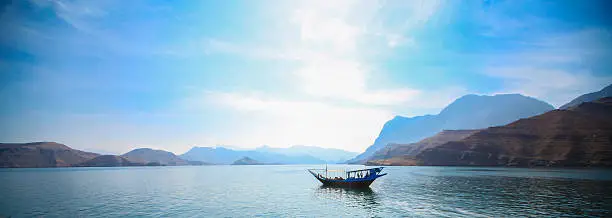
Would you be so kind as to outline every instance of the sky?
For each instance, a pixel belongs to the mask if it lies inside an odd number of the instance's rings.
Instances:
[[[431,1],[301,1],[297,0],[219,1],[106,0],[102,1],[16,0],[1,2],[0,10],[0,142],[56,141],[78,149],[106,153],[122,153],[138,147],[148,147],[168,150],[180,154],[195,146],[223,146],[246,149],[267,145],[274,147],[309,145],[360,152],[372,144],[384,123],[395,116],[413,116],[437,113],[456,98],[466,94],[518,93],[540,99],[558,107],[582,94],[599,90],[612,82],[612,19],[609,14],[610,1],[528,1]]]

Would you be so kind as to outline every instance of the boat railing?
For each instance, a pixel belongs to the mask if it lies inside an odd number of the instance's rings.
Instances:
[[[320,178],[331,179],[341,180],[347,178],[346,175],[346,170],[336,169],[308,169],[312,174]]]
[[[308,169],[309,172],[314,176],[318,178],[332,180],[345,180],[366,179],[370,179],[368,178],[383,176],[380,173],[383,167],[379,167],[375,168],[364,169],[354,170],[330,169]]]

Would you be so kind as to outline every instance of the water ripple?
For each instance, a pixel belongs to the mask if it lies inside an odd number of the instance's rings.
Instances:
[[[183,167],[81,168],[0,170],[0,216],[23,217],[191,217],[399,217],[516,217],[535,216],[558,217],[612,217],[612,198],[606,193],[612,193],[612,173],[608,170],[555,169],[551,170],[496,168],[389,167],[384,170],[390,174],[374,182],[369,190],[354,190],[323,187],[304,170],[315,166],[189,166]]]

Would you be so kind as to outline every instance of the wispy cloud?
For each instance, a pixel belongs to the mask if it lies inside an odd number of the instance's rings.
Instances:
[[[177,125],[170,122],[166,124],[152,123],[143,126],[138,120],[160,121],[165,120],[197,119],[192,116],[188,118],[180,114],[158,114],[142,113],[120,114],[61,114],[44,111],[33,112],[29,111],[24,111],[18,115],[6,118],[5,122],[30,122],[34,125],[26,126],[15,126],[0,134],[0,138],[4,142],[54,141],[66,144],[77,149],[93,149],[118,154],[124,153],[136,148],[148,147],[162,149],[180,154],[185,152],[193,146],[200,145],[213,145],[220,140],[202,134],[202,129],[183,129],[183,125]],[[129,137],[125,136],[129,133]]]
[[[234,133],[240,136],[230,139],[224,139],[241,145],[254,147],[265,144],[282,147],[298,144],[310,144],[333,148],[339,148],[354,151],[361,151],[375,138],[381,125],[394,115],[387,110],[365,107],[343,106],[319,101],[297,100],[288,100],[273,98],[258,94],[207,92],[202,100],[207,105],[215,105],[224,109],[230,109],[237,113],[246,114],[253,118],[243,120],[240,131]]]
[[[150,42],[150,37],[144,37],[150,30],[143,26],[151,24],[143,22],[134,22],[133,16],[137,16],[133,12],[122,13],[127,9],[126,5],[139,8],[138,12],[142,15],[151,15],[156,16],[165,12],[159,8],[167,7],[154,7],[142,2],[132,1],[128,3],[114,0],[103,1],[65,0],[28,0],[25,5],[20,3],[19,14],[5,19],[20,21],[21,25],[27,24],[28,29],[34,29],[40,32],[36,37],[49,39],[53,41],[53,45],[62,49],[52,49],[52,56],[56,56],[60,53],[69,55],[78,53],[80,55],[91,56],[102,59],[108,54],[124,56],[146,56],[163,54],[167,55],[172,52],[163,49],[165,45]],[[55,15],[44,20],[35,19],[31,14],[43,10],[48,10]],[[125,23],[115,23],[117,15],[124,16]],[[48,45],[36,49],[43,50],[53,47]],[[148,22],[158,22],[160,19],[153,19]],[[144,30],[141,32],[134,30]]]
[[[244,146],[308,144],[359,151],[371,143],[385,121],[395,115],[420,115],[437,112],[456,98],[469,93],[482,94],[518,92],[560,105],[583,93],[597,90],[611,81],[609,67],[611,40],[609,27],[600,27],[600,21],[582,25],[582,14],[567,16],[568,22],[544,16],[555,12],[542,2],[517,3],[510,1],[460,2],[424,0],[402,1],[301,1],[247,2],[248,6],[232,3],[203,1],[169,4],[165,2],[127,1],[32,0],[10,5],[0,17],[0,26],[10,30],[2,44],[14,58],[0,64],[14,70],[0,95],[7,96],[11,113],[21,113],[22,109],[37,109],[48,104],[47,122],[40,122],[44,117],[24,115],[13,119],[7,126],[22,125],[21,118],[28,118],[28,124],[12,129],[14,135],[62,139],[68,143],[87,144],[89,138],[99,137],[100,145],[112,143],[114,151],[137,145],[184,149],[188,146],[224,144]],[[89,114],[117,111],[125,115],[91,116],[63,116],[75,112]],[[136,113],[141,110],[173,114],[172,118]],[[36,64],[28,67],[42,70],[21,70],[12,60],[21,60],[20,64]],[[136,137],[121,138],[128,133]],[[528,10],[521,7],[536,5]]]
[[[304,92],[311,95],[320,97],[331,98],[338,100],[347,100],[369,105],[393,105],[400,104],[409,100],[416,95],[420,94],[419,90],[407,88],[387,89],[372,89],[367,86],[371,76],[370,72],[357,61],[349,60],[331,59],[333,60],[311,60],[295,72],[300,89]]]
[[[572,99],[582,94],[599,90],[612,82],[612,77],[608,76],[596,76],[586,69],[571,70],[524,65],[513,67],[499,67],[489,68],[485,70],[485,74],[495,77],[500,78],[504,80],[504,89],[500,92],[509,93],[520,93],[539,98],[544,100],[558,107],[568,102]]]
[[[397,105],[406,102],[422,92],[408,87],[384,88],[373,89],[368,82],[380,73],[367,62],[363,61],[362,54],[367,55],[373,49],[381,49],[362,43],[373,39],[386,42],[382,44],[391,48],[407,44],[417,44],[414,40],[404,32],[408,28],[425,23],[435,12],[438,7],[438,1],[415,1],[399,4],[409,18],[401,21],[399,27],[381,34],[381,30],[388,29],[378,24],[387,21],[379,14],[385,6],[393,8],[398,5],[392,4],[386,5],[380,2],[372,1],[359,2],[355,1],[316,1],[305,3],[299,3],[289,9],[292,15],[288,22],[293,26],[294,33],[285,35],[298,37],[286,39],[277,45],[259,46],[242,45],[218,39],[206,39],[204,43],[204,53],[209,54],[225,54],[240,55],[253,58],[288,60],[296,61],[299,67],[292,72],[297,90],[314,97],[347,101],[369,105]]]
[[[273,47],[244,45],[218,39],[210,38],[206,38],[200,43],[194,43],[196,47],[201,48],[205,55],[217,55],[221,54],[230,55],[241,56],[249,58],[259,59],[274,60],[292,60],[299,59],[304,55],[299,53],[301,51],[291,50],[287,50]],[[192,51],[193,51],[193,48],[186,48]],[[184,48],[181,52],[186,52]]]
[[[374,50],[383,51],[406,45],[414,46],[417,42],[405,31],[425,23],[434,14],[438,7],[438,1],[412,1],[406,4],[400,4],[402,13],[410,16],[395,25],[384,24],[389,21],[380,13],[386,10],[395,9],[396,4],[371,1],[310,1],[302,3],[298,3],[289,8],[291,18],[285,22],[291,27],[286,30],[292,32],[280,34],[290,37],[277,44],[262,46],[242,45],[220,39],[206,39],[204,45],[206,54],[229,54],[255,58],[293,61],[297,67],[289,73],[294,90],[303,100],[295,97],[287,98],[255,90],[239,92],[205,92],[203,97],[190,100],[191,104],[200,101],[207,105],[214,105],[266,119],[265,123],[244,123],[250,128],[239,137],[249,139],[243,144],[270,144],[278,146],[287,146],[293,144],[311,144],[361,151],[373,141],[383,123],[395,115],[393,108],[403,106],[407,103],[421,101],[427,98],[423,91],[395,84],[373,87],[371,81],[375,81],[382,72],[363,58]],[[420,104],[411,107],[439,107],[443,103]],[[365,44],[370,41],[381,42],[376,44]],[[459,95],[463,90],[452,89]],[[446,98],[441,98],[444,103],[448,103]]]
[[[379,16],[385,4],[377,2],[360,2],[361,4],[351,1],[341,1],[334,4],[314,4],[296,9],[292,21],[298,27],[300,40],[293,46],[307,50],[314,56],[302,56],[302,66],[294,72],[298,82],[298,87],[304,92],[314,96],[352,101],[370,105],[396,105],[407,101],[419,94],[419,90],[408,88],[395,88],[373,89],[368,84],[378,72],[368,62],[362,61],[362,54],[366,54],[375,49],[372,45],[362,44],[373,37],[379,40],[386,41],[389,47],[395,47],[405,43],[416,44],[409,36],[405,36],[403,32],[394,32],[387,35],[379,33],[385,28],[376,25],[386,21]],[[408,26],[423,23],[435,12],[436,7],[424,1],[416,1],[402,8],[409,9],[410,18],[404,21],[403,28],[394,31],[403,31]],[[397,5],[385,5],[389,8]]]
[[[97,30],[90,26],[87,20],[99,18],[106,16],[107,12],[99,6],[96,2],[80,1],[47,0],[31,0],[34,4],[42,8],[51,8],[57,16],[70,25],[76,29],[85,33],[90,34],[96,34]]]
[[[556,106],[560,106],[568,102],[572,99],[582,94],[599,90],[612,82],[612,77],[594,71],[602,58],[611,56],[612,50],[608,47],[612,43],[609,31],[594,29],[586,29],[563,33],[565,34],[546,35],[537,38],[533,38],[526,42],[531,46],[521,50],[494,57],[488,59],[489,65],[483,69],[483,74],[502,79],[504,86],[501,92],[509,92],[522,93],[543,99]]]

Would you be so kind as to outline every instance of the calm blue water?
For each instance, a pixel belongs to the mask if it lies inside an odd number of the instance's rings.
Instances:
[[[457,217],[544,216],[548,217],[575,216],[612,217],[612,170],[569,170],[494,168],[389,167],[384,170],[390,174],[373,183],[370,190],[360,191],[320,187],[318,182],[306,172],[306,168],[320,168],[321,166],[294,166],[200,166],[166,167],[96,168],[17,169],[0,169],[0,216],[23,217],[39,216],[50,217],[247,217],[255,216],[276,217],[395,217],[399,216],[422,217]]]

